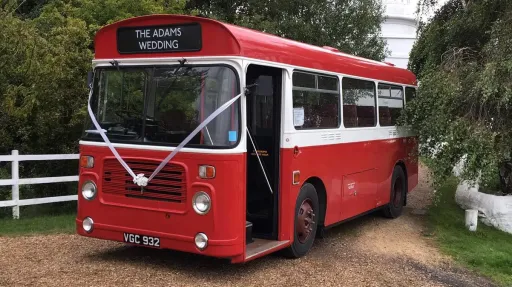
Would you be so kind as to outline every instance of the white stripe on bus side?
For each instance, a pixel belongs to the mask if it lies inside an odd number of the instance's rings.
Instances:
[[[306,147],[327,145],[364,142],[369,141],[398,139],[413,136],[412,132],[405,128],[398,129],[395,127],[375,127],[373,128],[346,128],[325,130],[320,130],[288,131],[283,134],[283,139],[281,143],[281,148]]]

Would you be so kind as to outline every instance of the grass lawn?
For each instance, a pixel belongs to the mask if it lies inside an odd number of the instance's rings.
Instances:
[[[22,218],[18,220],[8,219],[0,219],[0,236],[24,235],[37,234],[68,233],[75,233],[75,214],[63,214],[65,215],[45,216],[30,218]]]
[[[465,228],[465,216],[464,212],[456,203],[454,198],[457,182],[455,178],[451,178],[436,192],[436,199],[429,211],[429,221],[433,234],[438,242],[442,251],[452,256],[455,260],[472,269],[495,280],[496,282],[505,286],[512,286],[512,235],[487,226],[479,221],[477,231],[472,233]]]

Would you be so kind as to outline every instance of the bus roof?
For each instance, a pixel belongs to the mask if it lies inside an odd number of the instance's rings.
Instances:
[[[228,24],[211,19],[191,16],[158,14],[131,18],[105,26],[98,31],[95,38],[95,59],[157,58],[172,57],[225,56],[239,56],[307,68],[334,72],[349,75],[409,85],[417,85],[416,76],[410,71],[385,63],[355,56],[340,52],[330,47],[320,47],[287,39],[266,33]],[[191,48],[180,51],[165,50],[165,46],[172,48],[171,39],[179,39],[180,43]],[[157,44],[153,43],[155,50],[139,50],[151,44],[146,42],[162,40],[164,49],[158,49]],[[182,31],[172,37],[170,28],[181,27]],[[158,28],[164,29],[159,38]],[[182,37],[188,32],[189,38]]]

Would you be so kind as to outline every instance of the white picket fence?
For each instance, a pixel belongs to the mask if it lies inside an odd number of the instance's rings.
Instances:
[[[20,215],[20,211],[19,207],[22,206],[60,202],[73,201],[77,201],[77,195],[51,197],[28,199],[19,200],[19,185],[45,184],[48,183],[57,183],[78,181],[78,175],[74,176],[45,177],[41,178],[19,178],[19,163],[23,161],[37,161],[60,160],[75,160],[79,159],[79,154],[56,154],[34,155],[19,155],[18,150],[13,150],[11,155],[0,155],[0,162],[12,162],[11,169],[11,179],[0,179],[0,186],[12,186],[12,200],[0,201],[0,207],[12,207],[13,211],[13,218],[18,219]]]

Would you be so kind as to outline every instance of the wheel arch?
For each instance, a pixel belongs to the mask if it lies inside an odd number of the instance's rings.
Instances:
[[[325,186],[323,182],[319,177],[313,176],[307,179],[304,183],[309,183],[313,185],[315,187],[317,194],[319,202],[320,211],[319,216],[318,226],[320,227],[324,225],[325,215],[326,215],[327,201],[327,197],[326,190]]]
[[[408,181],[408,175],[407,168],[404,161],[402,160],[400,160],[396,162],[395,167],[398,166],[401,168],[404,173],[405,177],[405,181],[406,189],[404,201],[404,206],[407,206],[407,200],[409,188]]]

